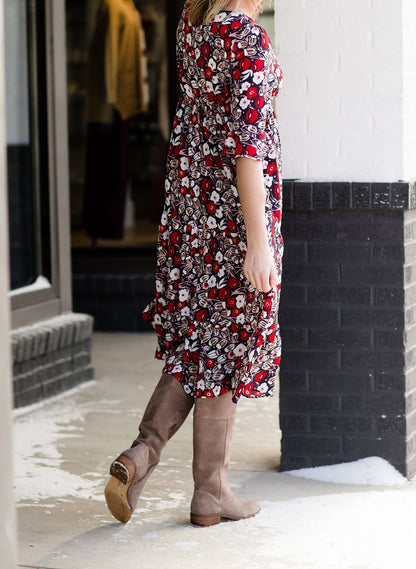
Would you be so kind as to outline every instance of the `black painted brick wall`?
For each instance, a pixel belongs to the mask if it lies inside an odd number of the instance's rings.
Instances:
[[[147,331],[154,330],[141,316],[141,312],[152,299],[155,293],[155,273],[147,270],[143,273],[125,274],[103,273],[93,274],[74,274],[72,279],[73,291],[73,303],[75,311],[91,314],[94,318],[94,331],[126,331],[130,332]]]
[[[416,270],[408,269],[409,279],[415,279],[414,307],[404,308],[404,211],[399,209],[308,209],[304,209],[285,208],[282,219],[282,232],[284,240],[283,276],[279,319],[283,346],[280,376],[280,426],[282,430],[282,455],[281,470],[339,463],[374,455],[384,457],[405,475],[406,469],[405,357],[416,359],[416,345],[412,354],[405,350],[405,317],[413,323],[413,313],[408,315],[408,310],[416,310]],[[322,195],[306,192],[311,207],[313,196],[322,201],[326,193],[322,187]],[[305,198],[300,191],[293,196],[305,205]],[[406,327],[406,333],[412,333],[416,344],[416,329]],[[416,249],[406,249],[406,255],[416,255]],[[352,197],[346,193],[346,199],[351,207]],[[416,453],[416,438],[411,441]],[[416,405],[416,395],[411,401]]]

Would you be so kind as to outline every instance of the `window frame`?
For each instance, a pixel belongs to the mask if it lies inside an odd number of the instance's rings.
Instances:
[[[65,0],[45,0],[45,38],[44,53],[46,69],[47,156],[49,185],[48,189],[50,216],[51,285],[41,290],[30,291],[17,289],[9,292],[11,307],[13,328],[25,325],[72,310],[72,289],[71,278],[69,176],[68,150],[67,97],[65,18]]]

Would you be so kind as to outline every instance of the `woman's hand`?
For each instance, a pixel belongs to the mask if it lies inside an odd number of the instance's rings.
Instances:
[[[237,179],[237,185],[245,223],[247,240],[247,249],[243,267],[243,273],[253,286],[260,291],[269,292],[277,283],[277,277],[273,254],[269,244],[265,208],[266,193],[264,183],[262,161],[244,157],[238,157],[236,161]]]
[[[260,291],[267,292],[269,291],[277,285],[277,273],[272,252],[268,245],[257,246],[249,245],[248,246],[243,267],[243,272],[246,277],[253,286]]]

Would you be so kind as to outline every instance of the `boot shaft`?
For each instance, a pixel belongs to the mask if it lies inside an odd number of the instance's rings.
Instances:
[[[194,398],[186,393],[180,383],[175,377],[165,373],[162,373],[161,377],[152,394],[148,402],[139,426],[139,434],[132,444],[132,449],[139,444],[144,443],[149,447],[150,451],[153,455],[158,456],[170,438],[174,435],[184,422],[190,411],[194,403]]]
[[[230,392],[222,396],[212,399],[197,399],[195,403],[193,423],[194,431],[194,447],[193,472],[195,487],[191,505],[191,522],[198,525],[207,526],[219,523],[222,518],[237,520],[253,516],[260,511],[260,506],[256,502],[239,500],[232,492],[228,480],[228,472],[231,454],[231,443],[235,419],[236,404],[232,402],[232,394]]]
[[[232,437],[235,420],[236,404],[232,402],[232,392],[213,399],[196,399],[194,408],[193,427],[193,474],[196,490],[207,492],[216,498],[220,500],[231,493],[228,482],[228,471],[230,462]]]

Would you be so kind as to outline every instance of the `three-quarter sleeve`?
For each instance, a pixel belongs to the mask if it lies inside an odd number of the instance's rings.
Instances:
[[[273,89],[271,83],[270,70],[264,53],[269,46],[269,41],[265,31],[257,26],[250,29],[250,33],[242,39],[236,39],[233,48],[233,59],[231,66],[230,113],[232,131],[228,140],[229,153],[235,157],[246,156],[260,161],[267,156],[271,149],[273,142],[267,131],[267,124],[272,110],[271,101]]]

